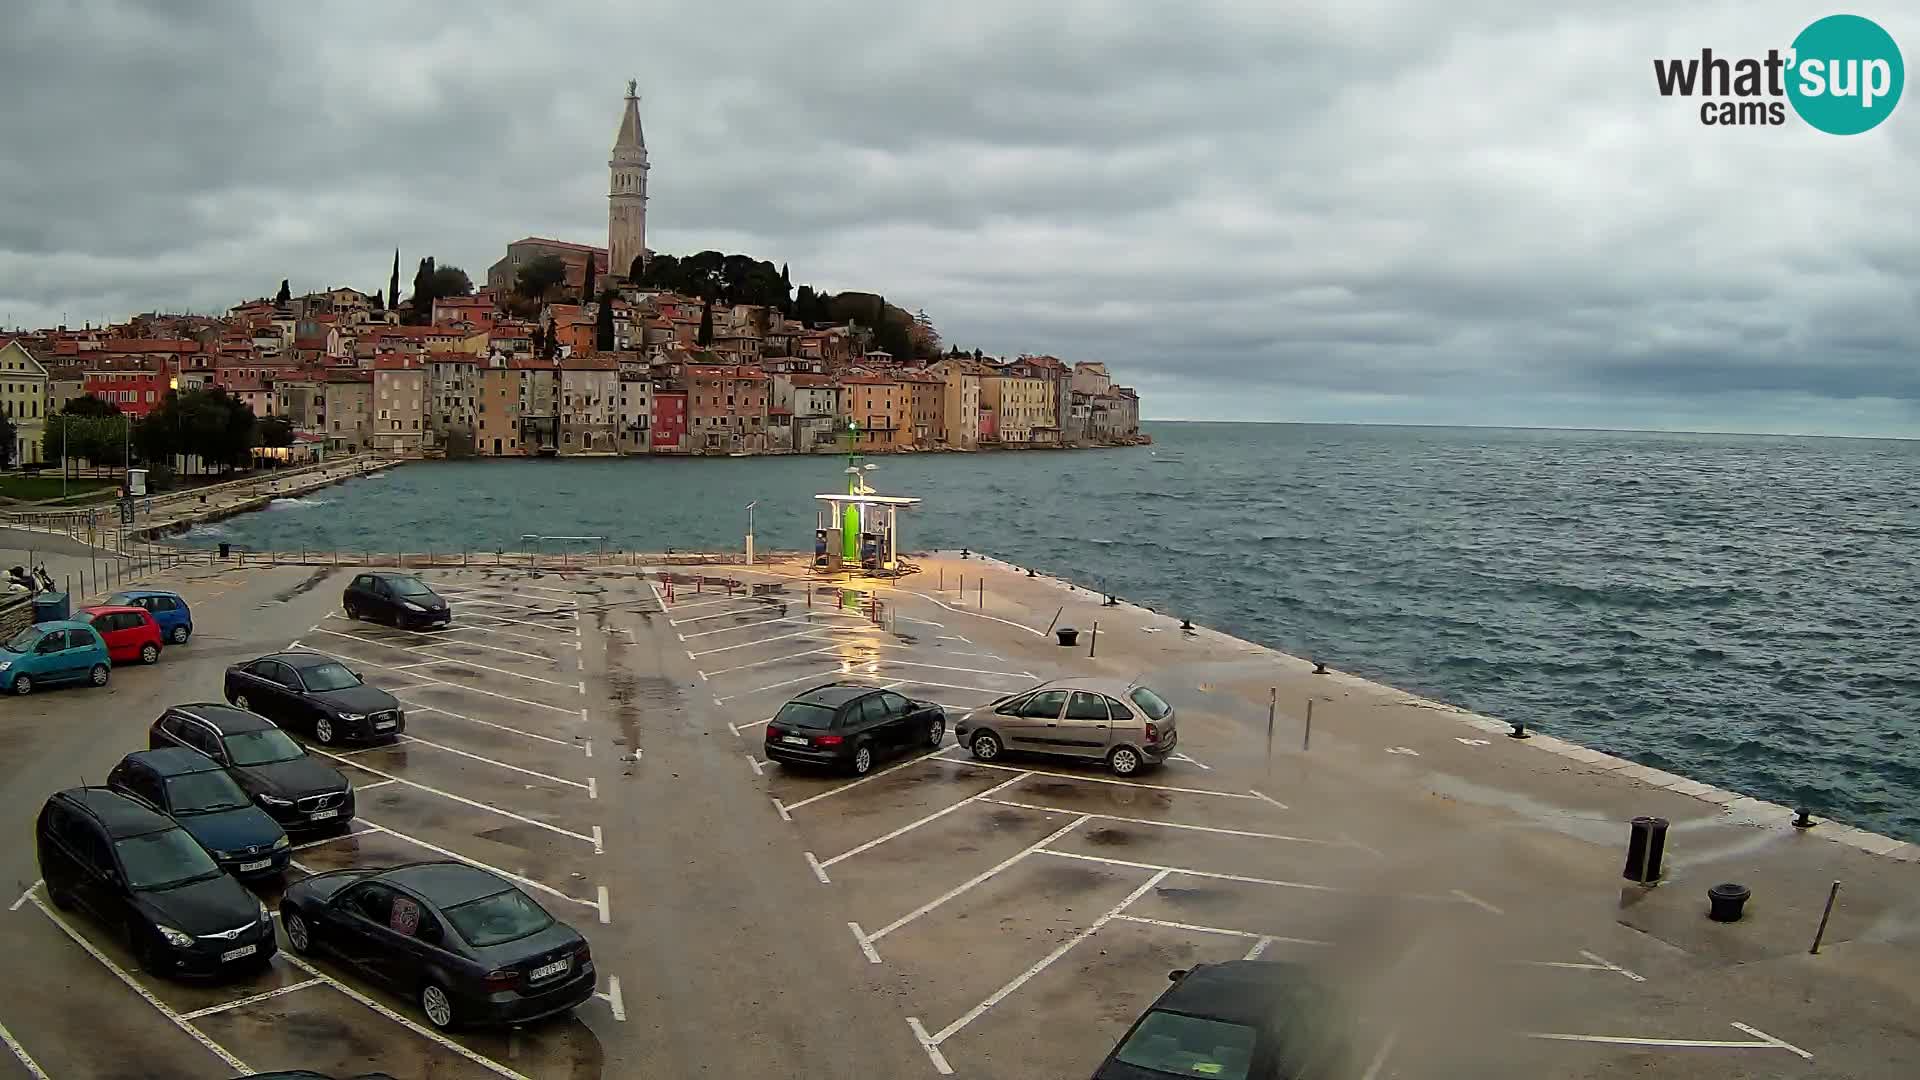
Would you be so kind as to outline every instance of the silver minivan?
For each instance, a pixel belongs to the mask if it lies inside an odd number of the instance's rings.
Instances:
[[[1144,685],[1099,677],[1055,679],[974,710],[955,725],[956,738],[981,761],[994,761],[1007,752],[1025,752],[1104,760],[1115,775],[1128,776],[1147,765],[1160,765],[1174,750],[1177,740],[1174,709],[1159,695]]]

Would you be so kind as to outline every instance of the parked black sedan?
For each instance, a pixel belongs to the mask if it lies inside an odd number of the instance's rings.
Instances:
[[[271,654],[226,668],[224,683],[225,698],[235,706],[268,717],[281,727],[308,733],[324,746],[343,741],[367,742],[398,737],[405,729],[405,714],[399,702],[387,692],[364,682],[359,675],[337,659],[316,652],[293,651]]]
[[[1352,1049],[1329,989],[1299,964],[1243,959],[1170,972],[1171,985],[1135,1022],[1095,1072],[1091,1080],[1158,1080],[1162,1078],[1205,1076],[1225,1080],[1290,1080],[1359,1075]]]
[[[769,759],[785,764],[835,766],[862,776],[870,771],[881,754],[912,748],[938,748],[945,735],[945,711],[939,704],[910,699],[894,692],[859,683],[835,682],[809,689],[786,703],[765,728],[764,751]]]
[[[344,826],[354,816],[355,802],[352,785],[339,771],[312,758],[302,746],[264,717],[222,704],[195,703],[170,707],[150,726],[149,748],[187,747],[221,764],[239,786],[289,832]]]
[[[448,603],[417,577],[395,572],[368,572],[359,574],[351,581],[343,593],[342,607],[349,620],[367,618],[388,623],[400,629],[412,629],[448,625],[452,618]]]
[[[213,975],[233,969],[263,967],[277,951],[269,910],[218,865],[183,827],[134,801],[104,788],[73,788],[56,793],[43,805],[35,829],[39,868],[50,903],[64,911],[82,907],[112,933],[118,933],[144,969],[159,975]]]
[[[281,917],[290,947],[298,953],[327,950],[376,979],[413,995],[430,1022],[442,1030],[464,1024],[518,1024],[569,1011],[593,996],[596,980],[590,949],[582,935],[554,918],[507,879],[464,863],[421,862],[387,869],[348,869],[317,874],[286,888],[281,904]]]
[[[126,755],[107,777],[109,788],[175,820],[216,859],[222,869],[243,880],[270,877],[283,873],[290,858],[290,841],[282,826],[248,797],[223,768],[200,753],[183,748],[139,751]]]

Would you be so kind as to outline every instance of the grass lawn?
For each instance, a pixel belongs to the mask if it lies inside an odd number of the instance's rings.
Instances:
[[[62,494],[62,479],[57,471],[43,475],[9,474],[0,475],[0,497],[24,501],[33,501],[59,498]],[[105,489],[116,489],[120,483],[118,478],[71,477],[66,480],[66,492],[70,495]]]

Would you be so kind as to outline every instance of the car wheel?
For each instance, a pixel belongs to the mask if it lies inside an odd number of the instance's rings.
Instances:
[[[46,891],[49,902],[57,909],[63,911],[73,911],[73,901],[70,895],[48,882],[46,886]]]
[[[302,916],[290,908],[282,906],[282,923],[285,930],[290,948],[296,953],[305,954],[310,952],[313,944],[310,927]]]
[[[243,711],[251,711],[248,699],[245,694],[237,694],[232,699],[232,703],[234,707]]]
[[[452,1028],[455,1022],[454,1010],[451,999],[444,989],[431,981],[422,986],[420,993],[420,1003],[423,1011],[434,1027],[444,1030]]]
[[[31,677],[23,673],[16,676],[13,681],[12,686],[13,693],[20,696],[30,695],[34,687]]]
[[[183,625],[179,625],[174,628],[171,634],[173,642],[177,644],[186,644],[189,638],[190,632],[187,626]]]
[[[856,775],[863,776],[871,771],[873,764],[873,754],[871,746],[866,744],[861,744],[855,748],[851,763],[852,772]]]
[[[1001,742],[993,732],[983,731],[975,735],[970,744],[970,750],[975,758],[984,761],[992,761],[999,758],[1003,748]]]
[[[927,744],[930,749],[938,749],[944,741],[946,727],[944,715],[940,715],[931,720],[928,726],[928,733]]]
[[[92,685],[99,687],[107,685],[110,678],[110,670],[107,664],[95,664],[90,671],[90,680]]]
[[[140,969],[151,974],[161,974],[164,968],[164,962],[151,937],[141,933],[129,923],[127,931],[127,945]]]
[[[348,603],[343,605],[344,613],[349,621],[358,621],[361,617],[359,611],[354,605]]]
[[[1139,771],[1141,764],[1141,758],[1136,751],[1128,747],[1121,747],[1114,750],[1109,757],[1109,767],[1115,775],[1124,777],[1133,775]]]
[[[160,647],[156,644],[150,642],[142,646],[140,657],[142,662],[149,665],[157,662],[161,654]]]
[[[335,740],[335,732],[331,718],[322,717],[316,720],[314,730],[315,737],[321,744],[331,746]]]

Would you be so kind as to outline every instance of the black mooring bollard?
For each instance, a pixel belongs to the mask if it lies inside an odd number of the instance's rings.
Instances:
[[[1508,738],[1519,739],[1526,739],[1531,738],[1531,734],[1527,730],[1524,721],[1517,720],[1512,722],[1512,729],[1508,734]]]
[[[1655,884],[1661,879],[1665,837],[1669,824],[1668,819],[1643,816],[1632,819],[1629,846],[1623,876],[1628,880],[1647,885]]]
[[[1189,618],[1183,617],[1180,628],[1185,631],[1192,631],[1194,628]]]
[[[1026,571],[1026,576],[1029,578],[1035,578],[1036,576],[1035,571],[1029,567]]]
[[[1071,627],[1060,627],[1056,631],[1059,646],[1074,646],[1077,642],[1078,629]]]
[[[1817,823],[1811,818],[1809,809],[1803,807],[1796,810],[1797,815],[1792,824],[1796,829],[1810,829]]]
[[[1708,893],[1710,905],[1709,918],[1718,922],[1736,922],[1741,919],[1744,906],[1751,894],[1748,887],[1735,883],[1722,883],[1711,888]]]
[[[1323,662],[1316,661],[1312,674],[1320,675],[1329,674],[1328,670]]]

